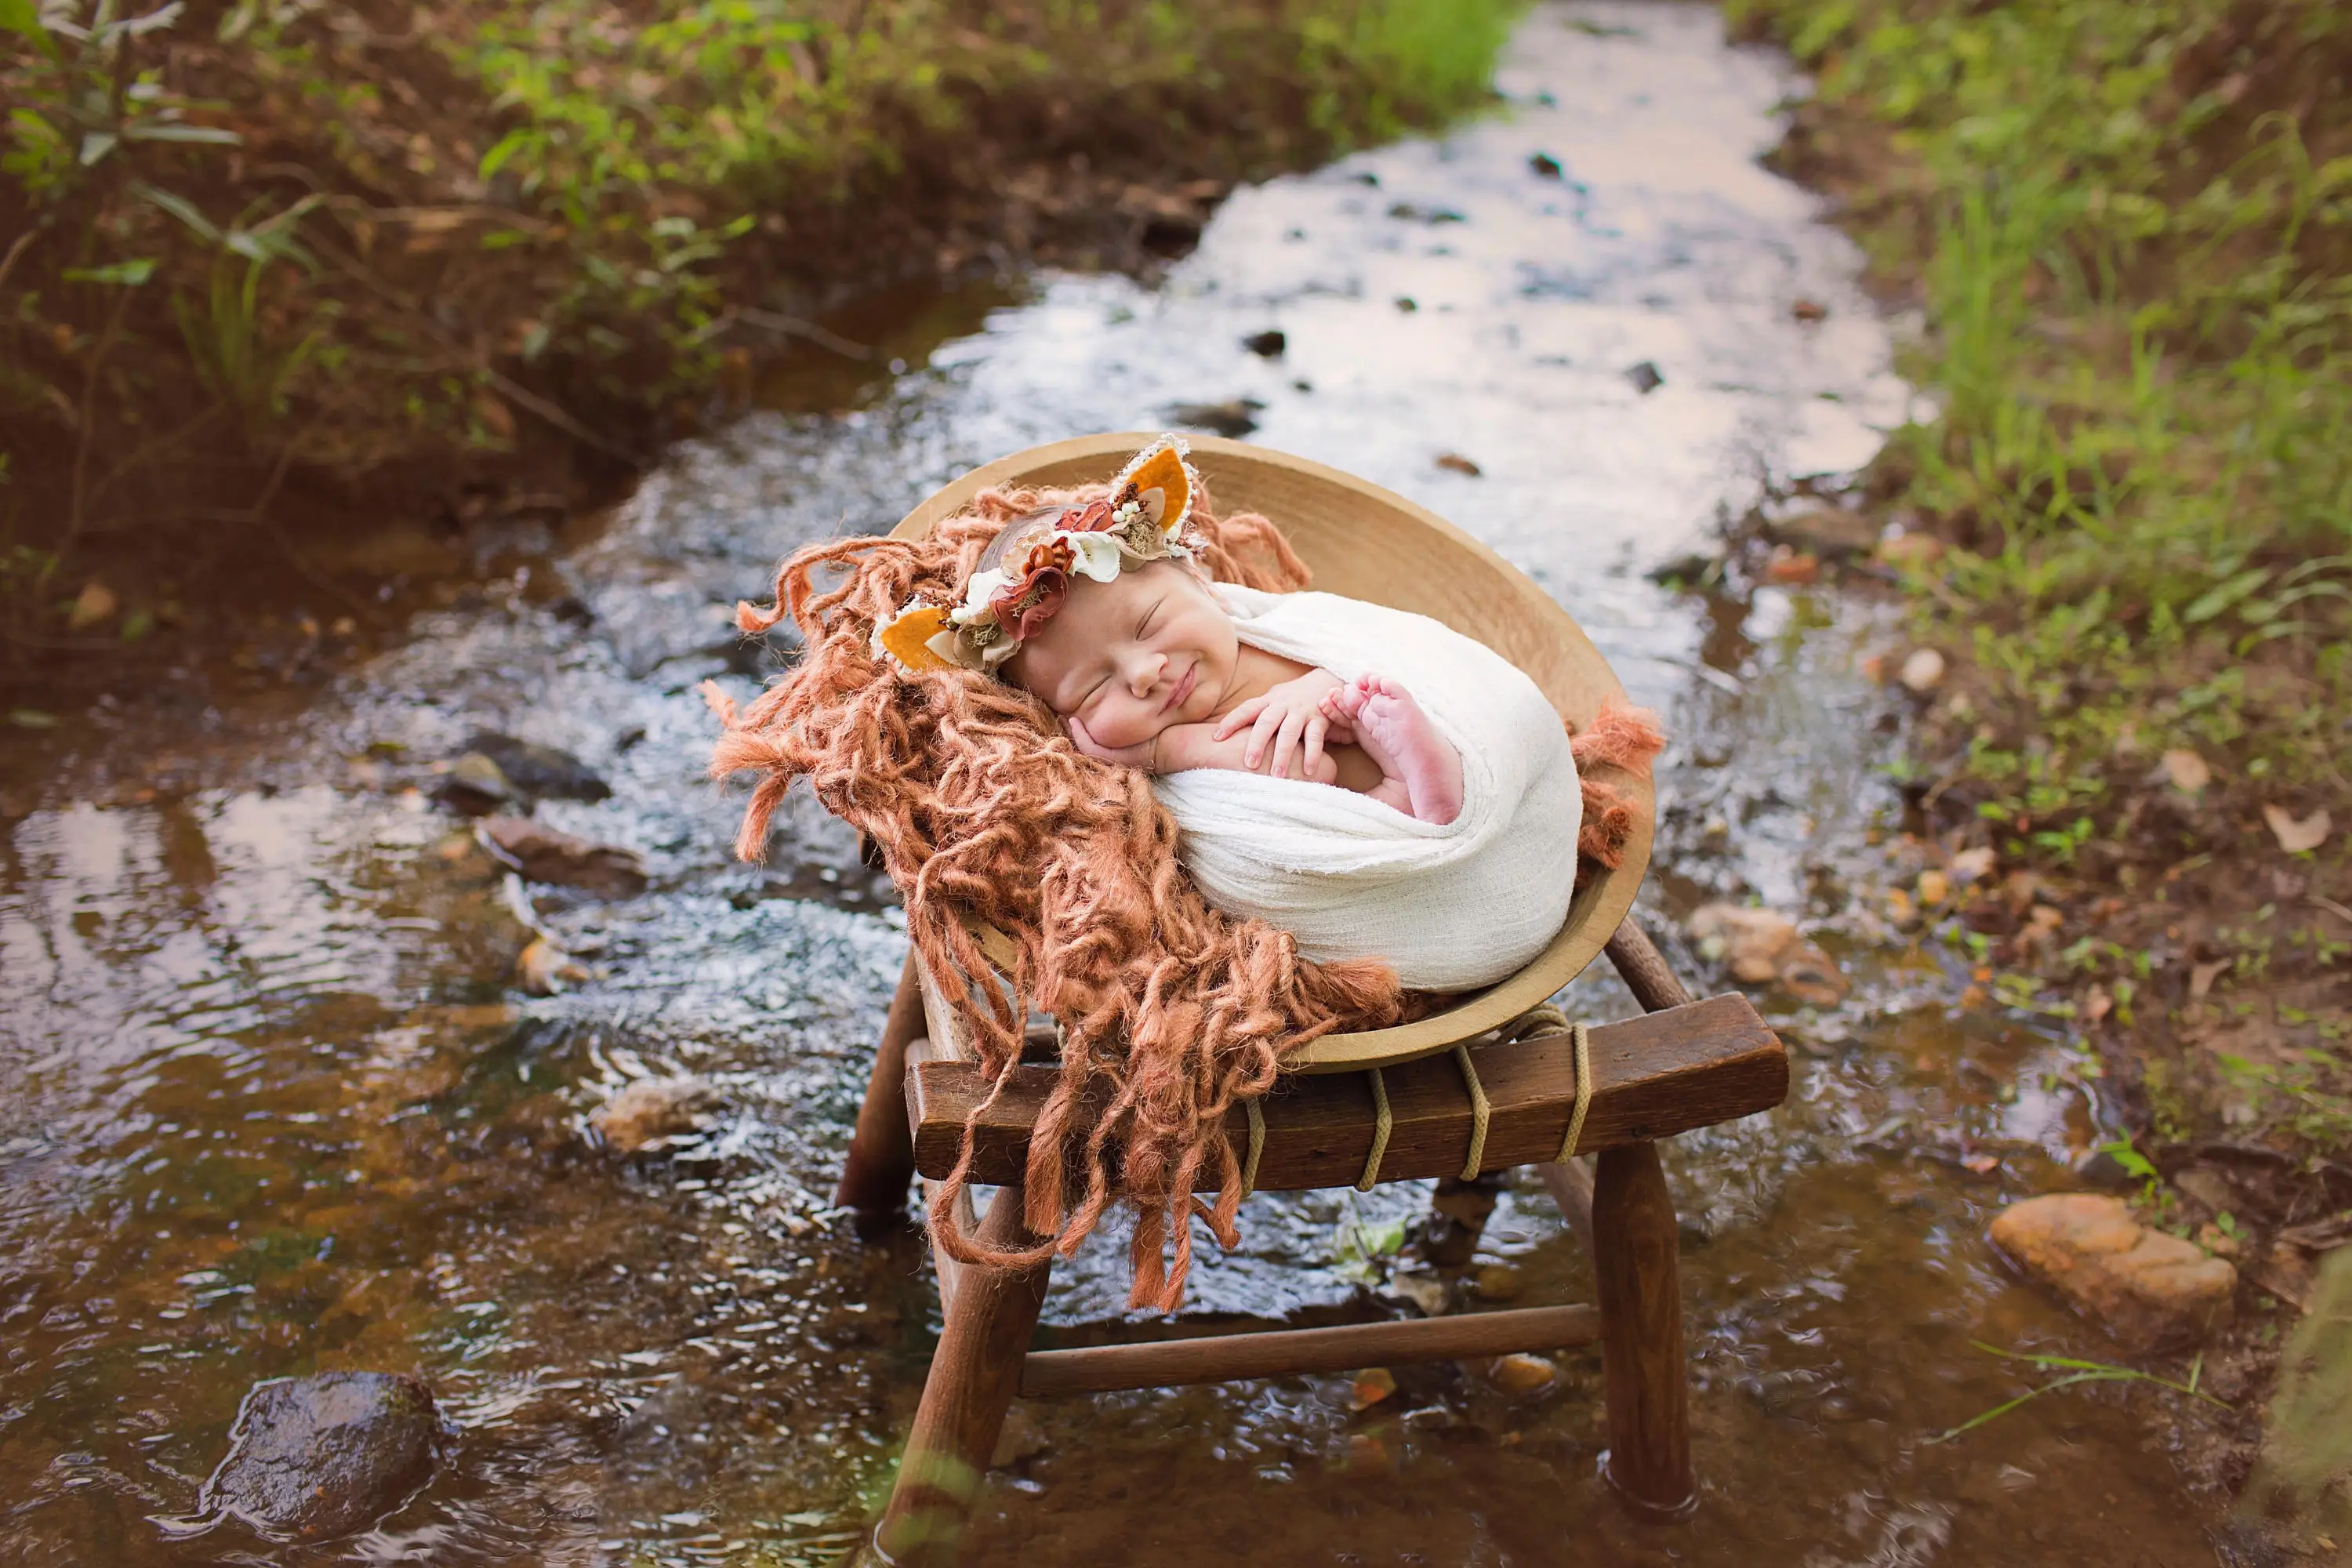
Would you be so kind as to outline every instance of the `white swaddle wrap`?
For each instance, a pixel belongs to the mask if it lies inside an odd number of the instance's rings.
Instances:
[[[1528,675],[1481,644],[1424,616],[1320,593],[1271,594],[1220,583],[1214,589],[1234,620],[1241,642],[1350,680],[1369,671],[1397,680],[1414,698],[1463,759],[1464,805],[1453,823],[1432,825],[1342,788],[1235,771],[1192,769],[1155,779],[1153,790],[1179,824],[1181,858],[1207,900],[1228,914],[1263,919],[1295,933],[1301,955],[1318,961],[1376,956],[1389,961],[1407,988],[1456,992],[1498,982],[1534,958],[1560,930],[1573,889],[1582,801],[1567,731],[1556,711]]]

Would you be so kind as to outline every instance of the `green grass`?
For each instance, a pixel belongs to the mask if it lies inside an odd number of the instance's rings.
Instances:
[[[1916,279],[1930,331],[1907,369],[1937,395],[1940,417],[1901,432],[1882,466],[1900,505],[1925,514],[1957,548],[1912,574],[1924,636],[1973,656],[1975,688],[1948,700],[1937,721],[1964,760],[1965,789],[2006,852],[2063,863],[2111,829],[2161,751],[2195,748],[2224,781],[2287,803],[2344,798],[2352,657],[2352,114],[2332,85],[2352,58],[2352,10],[2312,0],[2227,9],[2186,0],[2058,0],[1989,8],[1958,0],[1733,0],[1738,25],[1780,40],[1819,76],[1819,100],[1801,117],[1882,147],[1885,160],[1835,177],[1857,195],[1853,222],[1883,277]]]

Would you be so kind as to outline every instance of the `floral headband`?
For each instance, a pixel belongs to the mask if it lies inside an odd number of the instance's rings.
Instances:
[[[875,629],[873,650],[909,676],[950,668],[992,673],[1060,610],[1067,594],[1071,572],[1107,584],[1130,565],[1190,555],[1181,533],[1189,518],[1199,479],[1187,460],[1190,449],[1181,437],[1164,435],[1132,458],[1114,479],[1109,498],[1066,509],[1052,521],[1013,543],[998,566],[973,574],[961,604],[948,608],[911,600]]]

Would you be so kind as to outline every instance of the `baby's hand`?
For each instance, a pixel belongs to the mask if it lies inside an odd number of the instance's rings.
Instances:
[[[1218,723],[1213,738],[1222,743],[1246,727],[1251,731],[1242,754],[1242,767],[1247,771],[1261,771],[1269,740],[1272,743],[1271,775],[1321,781],[1327,773],[1324,743],[1332,721],[1325,700],[1339,690],[1342,683],[1328,670],[1315,669],[1239,705]]]
[[[1154,770],[1157,735],[1131,745],[1114,748],[1103,746],[1094,739],[1075,713],[1064,720],[1066,730],[1076,747],[1083,755],[1115,764],[1136,767],[1150,772]]]

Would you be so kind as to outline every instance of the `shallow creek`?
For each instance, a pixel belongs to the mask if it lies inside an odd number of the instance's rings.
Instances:
[[[803,801],[763,868],[729,858],[737,803],[699,776],[712,726],[690,688],[709,674],[748,692],[772,656],[734,643],[723,609],[794,543],[889,521],[972,462],[1065,434],[1171,423],[1175,405],[1255,400],[1255,439],[1351,469],[1426,502],[1502,551],[1567,604],[1673,733],[1650,914],[1662,930],[1706,898],[1757,896],[1820,929],[1857,984],[1836,1009],[1763,998],[1795,1046],[1795,1090],[1780,1112],[1680,1139],[1667,1154],[1683,1224],[1701,1512],[1673,1530],[1627,1524],[1601,1487],[1598,1352],[1565,1354],[1552,1388],[1515,1398],[1473,1367],[1402,1373],[1398,1396],[1354,1412],[1347,1378],[1308,1378],[1024,1406],[984,1499],[972,1560],[1064,1563],[2183,1563],[2210,1561],[2204,1510],[2179,1492],[2148,1390],[2055,1394],[1941,1446],[1927,1440],[2029,1386],[1972,1342],[2102,1357],[2102,1342],[2006,1274],[1981,1237],[1999,1203],[2062,1182],[2065,1157],[2097,1139],[2095,1090],[2048,1020],[1956,1007],[1962,961],[1888,927],[1865,892],[1896,804],[1879,778],[1886,699],[1854,667],[1894,635],[1875,609],[1807,588],[1676,597],[1645,576],[1795,478],[1853,471],[1910,405],[1848,246],[1807,195],[1755,165],[1797,80],[1774,56],[1727,47],[1708,8],[1538,6],[1503,68],[1504,113],[1234,195],[1162,286],[1066,275],[880,307],[842,324],[908,363],[894,378],[819,363],[772,388],[774,407],[680,450],[613,515],[559,534],[526,519],[473,530],[472,575],[416,613],[404,641],[332,668],[264,647],[203,688],[160,671],[153,700],[102,708],[0,774],[0,1554],[11,1563],[825,1563],[845,1552],[889,1477],[937,1326],[936,1299],[914,1242],[862,1243],[826,1203],[904,937],[845,834]],[[341,1366],[419,1372],[455,1427],[434,1482],[364,1537],[301,1549],[184,1522],[254,1379]],[[610,801],[542,805],[542,820],[646,854],[653,890],[611,905],[549,895],[529,912],[420,784],[478,729],[574,750],[613,784]],[[1427,1184],[1251,1201],[1241,1251],[1198,1270],[1193,1310],[1236,1320],[1322,1321],[1380,1311],[1349,1239],[1426,1210]],[[709,1077],[728,1100],[703,1142],[666,1162],[615,1163],[583,1142],[582,1113],[627,1078],[681,1070]],[[1515,1268],[1522,1303],[1590,1297],[1585,1262],[1531,1180],[1506,1193],[1479,1259]],[[1123,1247],[1109,1236],[1057,1277],[1047,1319],[1066,1337],[1118,1318]],[[564,995],[531,1000],[511,982],[527,911],[593,973]],[[1597,970],[1567,1000],[1596,1019],[1633,1005]],[[1260,358],[1242,338],[1273,327],[1286,351]]]

